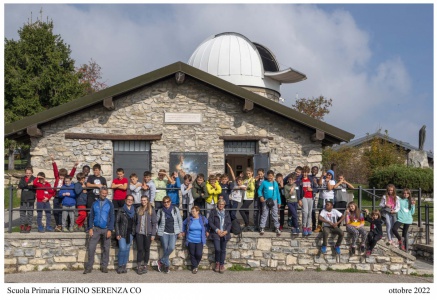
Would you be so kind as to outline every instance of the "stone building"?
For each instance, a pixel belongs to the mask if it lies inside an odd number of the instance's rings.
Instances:
[[[168,170],[182,169],[190,173],[227,173],[226,161],[239,173],[247,167],[271,169],[277,172],[287,173],[298,165],[320,165],[322,159],[321,152],[323,147],[350,141],[354,136],[350,133],[300,113],[279,103],[281,84],[297,82],[306,79],[305,75],[292,69],[280,71],[274,55],[264,46],[251,42],[244,36],[234,33],[225,33],[212,37],[200,45],[193,54],[188,64],[177,62],[87,96],[69,102],[5,126],[5,137],[22,141],[31,140],[31,163],[35,172],[44,171],[49,178],[53,176],[49,154],[54,153],[59,166],[70,169],[75,161],[92,166],[96,163],[102,164],[103,174],[108,180],[112,179],[116,169],[123,166],[128,177],[131,172],[137,173],[141,179],[144,170],[150,170],[156,175],[160,168]]]

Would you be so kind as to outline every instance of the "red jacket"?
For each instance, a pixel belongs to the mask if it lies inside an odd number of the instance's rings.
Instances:
[[[55,179],[54,186],[55,190],[58,185],[60,179],[59,177],[59,173],[56,162],[53,162],[53,170]],[[75,173],[76,169],[77,168],[73,167],[69,175],[73,178]]]
[[[35,188],[40,188],[45,187],[48,189],[37,189],[36,192],[36,196],[37,202],[43,202],[43,199],[46,198],[50,199],[51,198],[55,195],[55,191],[52,188],[49,182],[45,182],[44,184],[40,183],[38,178],[36,178],[33,182],[33,184]]]

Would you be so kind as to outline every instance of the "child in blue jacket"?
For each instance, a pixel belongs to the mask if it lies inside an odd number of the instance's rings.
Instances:
[[[74,212],[76,205],[76,195],[74,187],[71,176],[67,175],[64,180],[64,184],[59,191],[58,196],[62,201],[62,232],[73,232],[74,216]],[[70,223],[71,225],[68,231],[67,227],[67,218],[70,217]]]

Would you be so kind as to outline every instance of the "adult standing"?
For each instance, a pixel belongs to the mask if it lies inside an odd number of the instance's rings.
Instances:
[[[123,202],[125,203],[121,208],[116,217],[115,230],[116,238],[118,241],[119,248],[118,257],[118,266],[117,273],[127,273],[126,266],[128,261],[130,248],[133,241],[133,235],[135,235],[135,229],[134,222],[135,210],[133,205],[134,201],[134,197],[131,195],[127,195]]]
[[[114,207],[111,201],[107,200],[108,190],[106,187],[101,187],[99,191],[99,198],[92,203],[91,210],[89,216],[90,221],[89,236],[90,237],[88,249],[88,262],[83,273],[84,274],[91,273],[93,266],[96,247],[102,237],[103,243],[101,269],[102,273],[108,273],[109,254],[111,237],[112,230],[114,230]]]
[[[22,189],[21,193],[20,212],[20,233],[30,233],[32,224],[33,218],[34,205],[36,196],[36,192],[33,185],[35,178],[33,175],[33,171],[32,167],[27,167],[25,170],[25,176],[21,178],[17,188]]]
[[[169,269],[170,265],[169,256],[174,250],[177,238],[182,236],[182,220],[179,209],[171,204],[170,196],[163,196],[165,197],[162,199],[163,207],[157,211],[158,223],[158,236],[160,236],[161,244],[163,251],[163,256],[157,261],[158,267],[158,271],[161,272],[161,270],[165,273],[169,273]]]
[[[88,190],[87,195],[87,203],[86,208],[90,209],[95,201],[95,200],[99,198],[100,189],[107,186],[107,182],[105,178],[101,175],[101,165],[99,164],[95,164],[92,169],[93,171],[93,175],[88,176],[86,183],[86,187],[88,188],[92,188],[92,190]],[[88,218],[88,227],[92,227],[92,223],[90,222],[90,218]]]
[[[134,218],[137,248],[137,273],[140,275],[148,272],[148,265],[150,254],[150,249],[151,243],[155,238],[157,231],[157,218],[156,213],[147,196],[141,196],[141,206],[138,208]]]
[[[206,239],[209,235],[208,228],[208,219],[200,214],[200,209],[198,206],[194,206],[191,211],[191,216],[184,220],[183,225],[183,232],[186,237],[186,241],[185,243],[189,251],[192,269],[192,274],[197,274],[198,270],[198,266],[201,260],[203,252],[203,248],[206,243]]]
[[[211,232],[211,238],[213,239],[215,251],[215,266],[214,271],[217,272],[224,273],[225,270],[224,263],[226,255],[226,247],[227,243],[231,237],[230,235],[231,225],[231,219],[229,213],[225,208],[225,200],[219,200],[218,203],[217,208],[211,210],[208,221]]]

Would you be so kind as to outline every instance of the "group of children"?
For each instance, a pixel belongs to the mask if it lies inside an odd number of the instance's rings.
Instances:
[[[269,170],[266,175],[264,169],[258,169],[256,178],[252,169],[247,168],[245,173],[235,175],[230,165],[227,165],[233,180],[226,174],[211,175],[205,180],[204,174],[198,174],[194,180],[190,174],[174,172],[169,175],[162,168],[154,180],[150,171],[144,172],[142,183],[134,172],[126,179],[122,168],[117,169],[117,177],[113,179],[110,187],[113,191],[112,202],[116,213],[125,203],[126,195],[133,195],[135,210],[141,205],[141,196],[147,196],[152,206],[156,209],[163,208],[162,201],[165,195],[170,197],[172,205],[178,207],[182,204],[184,220],[194,205],[206,211],[206,217],[217,204],[219,200],[224,200],[226,204],[225,208],[230,210],[231,221],[236,219],[238,209],[242,218],[245,231],[258,231],[263,235],[270,211],[277,236],[281,234],[285,220],[285,207],[288,207],[288,224],[293,235],[301,234],[301,229],[303,237],[322,230],[324,238],[321,253],[325,253],[327,236],[331,233],[340,235],[334,248],[339,254],[343,231],[338,227],[346,218],[346,230],[352,235],[351,254],[355,253],[358,239],[361,235],[360,251],[371,252],[377,241],[382,238],[382,216],[386,225],[388,243],[394,244],[393,236],[397,237],[400,248],[405,249],[407,232],[415,210],[415,201],[411,199],[411,191],[404,189],[402,199],[396,196],[394,185],[389,185],[380,205],[381,210],[363,214],[354,202],[349,203],[346,188],[354,188],[342,175],[338,176],[338,182],[334,181],[334,171],[328,170],[318,178],[319,168],[315,165],[311,169],[307,166],[299,167],[286,176]],[[32,168],[26,168],[25,175],[20,181],[18,187],[22,189],[20,217],[21,223],[20,230],[23,234],[31,230],[34,202],[36,198],[37,219],[38,231],[61,231],[65,232],[85,231],[89,225],[85,223],[87,217],[87,212],[99,195],[100,188],[107,185],[107,181],[101,174],[100,164],[93,165],[93,174],[89,176],[90,166],[84,166],[81,172],[76,175],[76,183],[73,179],[78,163],[77,161],[69,174],[65,168],[58,170],[54,157],[51,156],[55,178],[54,187],[47,183],[44,172],[38,172],[36,179],[32,174]],[[254,203],[253,226],[250,226],[249,208]],[[51,198],[53,198],[53,213],[56,226],[51,228]],[[367,233],[364,228],[365,219],[372,224],[371,232]],[[298,207],[302,208],[302,223],[299,227]],[[42,211],[46,213],[46,226],[42,224]],[[403,225],[402,238],[396,231]],[[74,220],[74,212],[77,207],[78,217]],[[316,209],[320,213],[316,219]],[[180,177],[184,179],[181,184]]]

